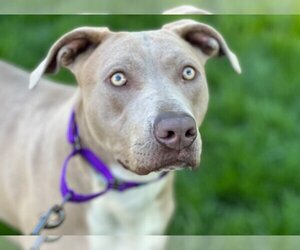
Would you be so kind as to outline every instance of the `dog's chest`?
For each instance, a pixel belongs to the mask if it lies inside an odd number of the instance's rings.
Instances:
[[[89,210],[87,216],[90,232],[88,233],[100,235],[106,234],[121,235],[125,233],[128,234],[149,234],[158,233],[163,230],[163,222],[162,214],[159,208],[159,202],[158,198],[160,193],[161,193],[167,182],[167,177],[156,182],[147,185],[122,192],[112,191],[92,202]],[[99,188],[99,182],[95,181],[94,186]]]

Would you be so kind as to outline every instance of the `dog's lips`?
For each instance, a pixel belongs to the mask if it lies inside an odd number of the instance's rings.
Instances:
[[[123,167],[127,170],[130,170],[130,168],[120,160],[118,158],[117,162]]]
[[[186,168],[191,169],[195,169],[197,166],[186,161],[178,160],[174,160],[171,162],[170,162],[163,164],[160,166],[150,168],[148,167],[139,167],[136,169],[132,169],[122,161],[118,159],[118,163],[125,169],[129,171],[133,172],[140,175],[146,175],[152,172],[171,171],[186,169]]]
[[[195,166],[191,166],[191,164],[189,162],[180,160],[176,160],[174,161],[169,163],[162,166],[159,166],[152,170],[153,171],[164,171],[177,170],[186,169],[186,168],[193,169],[197,167]]]

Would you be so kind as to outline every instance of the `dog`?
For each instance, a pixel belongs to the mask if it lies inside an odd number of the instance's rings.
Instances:
[[[65,137],[71,111],[75,112],[82,145],[91,149],[102,159],[116,177],[123,180],[144,182],[158,179],[146,185],[123,192],[112,191],[89,203],[77,204],[67,203],[66,208],[66,220],[58,229],[46,231],[46,234],[59,235],[67,234],[78,235],[110,235],[121,236],[119,240],[113,240],[114,247],[109,240],[86,239],[72,245],[72,249],[122,249],[128,249],[121,237],[125,235],[163,235],[174,210],[173,189],[174,169],[194,169],[199,166],[202,144],[198,128],[201,124],[207,111],[209,96],[204,64],[211,58],[226,56],[236,73],[241,73],[240,64],[235,54],[231,51],[222,35],[211,26],[188,19],[173,22],[165,25],[159,30],[135,32],[112,32],[108,28],[82,27],[71,31],[59,38],[50,49],[46,57],[30,75],[26,72],[4,62],[0,62],[1,88],[0,96],[2,100],[0,130],[1,173],[0,178],[0,218],[25,234],[29,234],[37,223],[39,216],[54,204],[58,203],[61,199],[59,184],[62,163],[71,149]],[[67,179],[70,187],[83,193],[90,193],[101,189],[103,184],[97,175],[81,157],[72,160]],[[61,67],[67,68],[74,74],[78,87],[58,84],[42,78],[45,73],[57,73]],[[130,244],[130,249],[163,249],[165,240],[148,241],[140,240]],[[47,246],[43,249],[67,249],[61,240],[56,247]],[[157,179],[162,172],[169,172],[164,178]],[[28,78],[32,91],[27,91]]]
[[[200,9],[196,7],[189,5],[182,5],[165,11],[164,10],[163,14],[172,15],[184,15],[188,14],[192,15],[196,14],[199,15],[208,15],[212,14],[212,13],[206,10],[202,9]]]

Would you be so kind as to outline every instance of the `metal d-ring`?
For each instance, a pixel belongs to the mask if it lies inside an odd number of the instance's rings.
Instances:
[[[65,212],[63,207],[59,205],[55,205],[48,211],[47,218],[48,218],[47,223],[46,223],[44,228],[47,229],[53,229],[58,227],[64,222],[65,218]],[[57,217],[54,219],[49,218],[52,216],[54,215]]]
[[[32,232],[31,234],[34,235],[39,235],[43,229],[53,229],[61,225],[65,219],[65,212],[63,207],[59,205],[54,205],[53,207],[49,209],[46,213],[42,215],[39,222]],[[50,217],[54,216],[52,215],[56,215],[56,217],[55,219],[51,219]]]
[[[46,213],[41,216],[39,221],[38,223],[32,232],[31,235],[38,235],[45,229],[53,229],[59,227],[64,221],[66,216],[65,213],[64,206],[66,202],[70,199],[72,194],[68,193],[64,198],[64,199],[60,205],[55,205],[49,209]],[[51,217],[53,218],[55,215],[55,219],[51,219]]]
[[[32,232],[31,235],[38,235],[38,236],[30,250],[40,250],[41,247],[43,243],[50,243],[55,242],[61,238],[63,236],[50,236],[40,235],[41,232],[45,229],[53,229],[58,227],[64,222],[65,218],[65,213],[64,206],[67,201],[71,198],[72,194],[73,193],[68,193],[64,198],[61,204],[59,205],[55,205],[49,209],[46,213],[42,215],[38,223]],[[53,216],[55,216],[55,219],[53,219]]]

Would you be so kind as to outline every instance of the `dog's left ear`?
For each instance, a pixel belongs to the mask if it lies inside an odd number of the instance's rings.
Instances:
[[[213,28],[211,26],[191,20],[180,20],[164,25],[163,28],[174,32],[192,45],[200,49],[203,55],[206,63],[206,61],[210,58],[218,56],[226,56],[230,62],[235,71],[239,74],[242,72],[237,56],[230,50],[226,42],[221,34]]]

